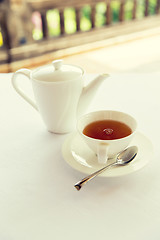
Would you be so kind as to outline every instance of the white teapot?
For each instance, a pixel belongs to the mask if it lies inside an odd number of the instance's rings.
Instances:
[[[48,130],[49,131],[55,133],[66,133],[71,131],[75,128],[76,122],[78,117],[83,114],[98,88],[104,79],[108,78],[108,74],[102,74],[97,77],[90,83],[84,88],[83,83],[84,70],[77,66],[73,65],[63,64],[63,60],[57,60],[52,62],[52,64],[43,66],[36,69],[32,71],[28,69],[21,69],[17,71],[13,74],[12,81],[13,86],[17,92],[19,94],[33,107],[39,112]],[[26,76],[31,80],[36,103],[27,96],[21,89],[17,77],[20,73]]]

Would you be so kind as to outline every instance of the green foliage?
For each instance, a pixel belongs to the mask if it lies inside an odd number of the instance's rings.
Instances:
[[[148,9],[149,15],[154,15],[155,13],[156,8],[157,0],[149,0],[149,8]]]
[[[118,22],[119,21],[119,17],[120,5],[120,1],[116,0],[114,1],[112,1],[111,4],[112,20],[114,22]]]
[[[80,25],[80,29],[83,31],[89,31],[87,30],[91,29],[91,19],[90,21],[91,15],[91,7],[88,5],[84,6],[81,10],[81,16]]]
[[[145,0],[138,0],[137,4],[136,17],[138,19],[140,19],[144,17],[145,7]]]
[[[133,1],[131,0],[127,0],[125,4],[125,14],[124,19],[127,20],[127,21],[132,19],[133,13],[132,14],[133,8]]]
[[[56,9],[52,9],[54,10],[48,10],[46,15],[48,27],[48,30],[49,36],[58,36],[60,33],[60,22],[59,11]]]
[[[95,24],[97,27],[105,25],[106,21],[106,4],[104,3],[98,3],[96,7],[96,17],[95,22],[96,20]]]
[[[67,34],[71,34],[75,32],[76,32],[76,16],[75,9],[73,8],[66,8],[64,12],[64,17],[65,31]]]
[[[46,15],[48,27],[49,36],[53,37],[54,36],[59,36],[60,34],[60,18],[58,9],[51,9],[53,10],[48,10]],[[64,11],[64,25],[66,34],[71,34],[76,32],[76,16],[75,9],[73,8],[66,8]],[[81,9],[81,13],[80,26],[81,31],[87,31],[91,29],[91,8],[88,4]],[[106,21],[106,4],[105,2],[101,2],[96,5],[95,26],[98,27],[105,25]],[[40,20],[40,15],[37,11],[34,17],[34,22],[35,26],[33,30],[33,39],[35,40],[39,40],[43,38],[42,27],[41,18]],[[119,0],[118,0],[112,0],[111,2],[111,6],[112,22],[116,24],[119,20],[120,2]],[[133,0],[126,0],[124,8],[125,15],[124,18],[127,21],[132,19],[133,11]],[[139,19],[144,17],[145,7],[145,0],[137,0],[136,18]],[[157,4],[157,0],[149,0],[148,12],[150,16],[155,14],[156,4]],[[2,34],[0,28],[0,48],[3,44],[3,39]]]
[[[43,38],[43,35],[42,30],[34,28],[32,32],[33,39],[35,40],[39,40]]]

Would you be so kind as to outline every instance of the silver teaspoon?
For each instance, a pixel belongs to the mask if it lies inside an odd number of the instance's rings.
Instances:
[[[111,164],[108,165],[93,173],[84,178],[73,186],[78,190],[80,190],[82,186],[88,182],[89,181],[96,177],[98,175],[105,171],[107,169],[116,165],[121,166],[123,166],[127,164],[133,160],[137,154],[138,153],[138,149],[137,146],[133,146],[129,147],[120,153],[118,155],[116,159],[116,161]]]

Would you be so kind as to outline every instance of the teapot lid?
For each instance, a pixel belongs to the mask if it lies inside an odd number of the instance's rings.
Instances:
[[[62,81],[73,80],[78,77],[80,77],[83,75],[84,71],[83,69],[77,66],[68,64],[63,64],[63,60],[56,60],[51,63],[53,64],[46,65],[36,69],[32,73],[33,78],[39,80],[47,82],[58,82]]]

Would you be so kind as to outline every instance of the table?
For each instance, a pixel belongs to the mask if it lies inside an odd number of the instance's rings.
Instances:
[[[136,172],[122,177],[106,178],[98,177],[86,185],[79,193],[73,186],[77,181],[84,177],[84,174],[70,167],[64,160],[62,156],[61,150],[63,143],[69,134],[59,135],[49,133],[46,129],[38,113],[25,102],[20,97],[14,90],[11,84],[11,78],[12,74],[0,74],[0,107],[1,111],[0,124],[0,239],[7,240],[55,240],[91,239],[130,240],[134,239],[148,240],[152,239],[156,240],[160,239],[160,150],[159,146],[160,120],[160,73],[144,74],[133,74],[114,74],[102,85],[88,110],[110,109],[123,111],[133,115],[138,120],[138,130],[151,140],[154,148],[154,155],[148,165]],[[94,75],[87,74],[88,81],[92,79]]]

